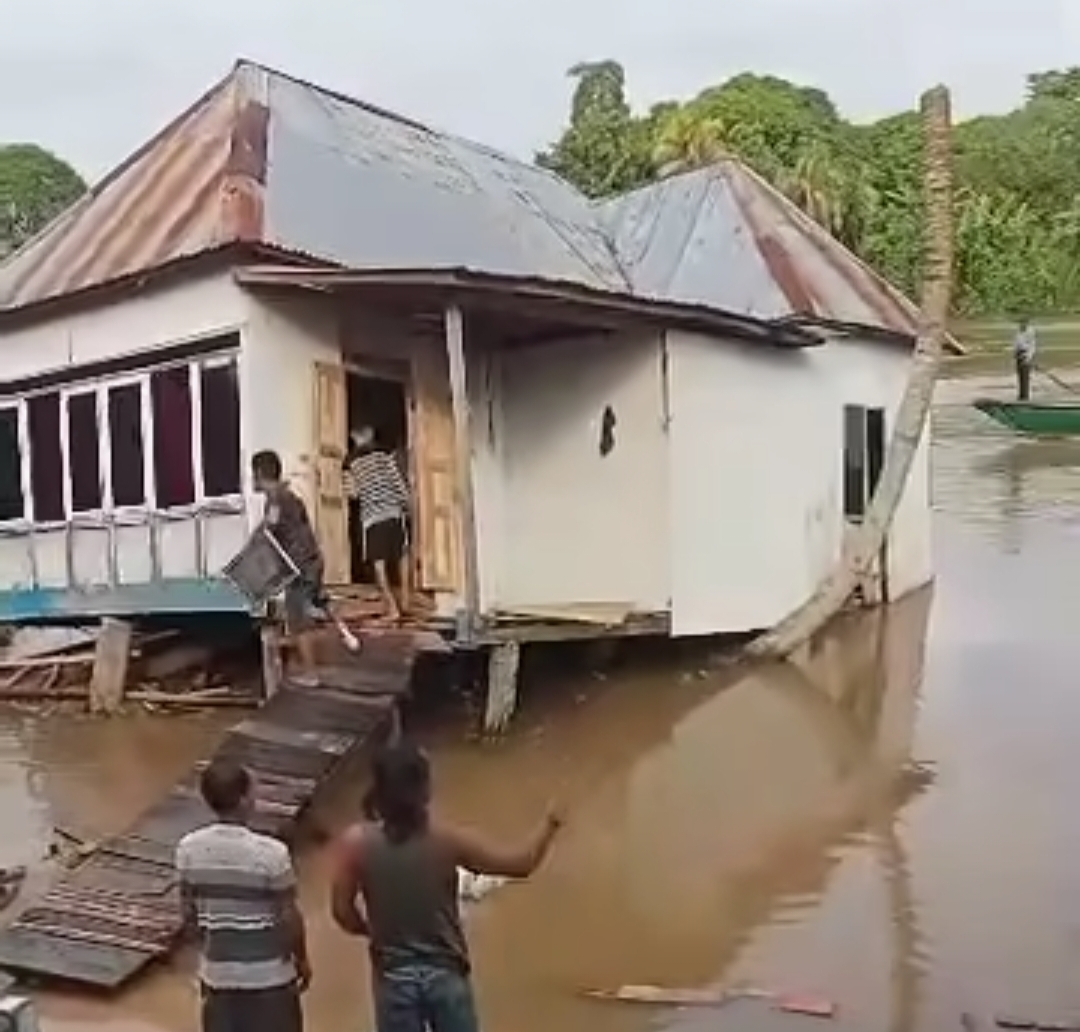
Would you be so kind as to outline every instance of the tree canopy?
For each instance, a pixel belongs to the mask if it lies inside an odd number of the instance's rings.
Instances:
[[[593,197],[615,194],[730,155],[743,160],[906,293],[916,294],[920,274],[921,140],[917,113],[905,111],[867,125],[846,121],[826,93],[774,77],[744,73],[686,100],[661,103],[636,115],[626,99],[626,73],[616,61],[578,65],[569,72],[576,81],[568,126],[558,140],[537,159]],[[956,155],[956,309],[965,314],[1045,313],[1080,309],[1080,67],[1030,74],[1022,103],[1007,115],[978,117],[958,124],[953,137]]]
[[[0,258],[24,242],[85,192],[87,186],[73,168],[51,153],[33,144],[0,144]]]

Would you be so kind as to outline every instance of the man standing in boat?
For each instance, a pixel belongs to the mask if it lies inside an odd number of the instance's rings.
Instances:
[[[1024,317],[1019,320],[1018,329],[1013,341],[1013,352],[1017,378],[1018,400],[1023,401],[1028,400],[1030,393],[1030,381],[1036,353],[1037,343],[1036,333],[1028,318]]]

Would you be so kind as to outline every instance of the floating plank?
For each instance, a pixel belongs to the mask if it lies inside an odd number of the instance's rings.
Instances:
[[[10,972],[115,989],[174,947],[181,931],[179,897],[172,857],[180,837],[212,819],[196,788],[208,760],[197,764],[126,832],[105,841],[0,934],[0,967]],[[390,728],[396,699],[408,691],[416,651],[405,635],[365,647],[349,668],[334,668],[327,688],[301,689],[285,684],[253,719],[246,720],[225,735],[214,755],[234,758],[252,769],[256,783],[256,811],[251,826],[288,841],[319,791],[353,754]]]

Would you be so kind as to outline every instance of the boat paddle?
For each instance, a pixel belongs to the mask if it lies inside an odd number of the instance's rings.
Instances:
[[[1076,387],[1040,366],[1036,366],[1033,362],[1033,368],[1038,372],[1058,386],[1073,394],[1080,394],[1080,390]]]

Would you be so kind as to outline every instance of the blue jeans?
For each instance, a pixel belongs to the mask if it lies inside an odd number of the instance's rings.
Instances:
[[[377,1032],[480,1032],[471,985],[467,976],[448,969],[425,965],[413,965],[374,974],[374,999]]]

